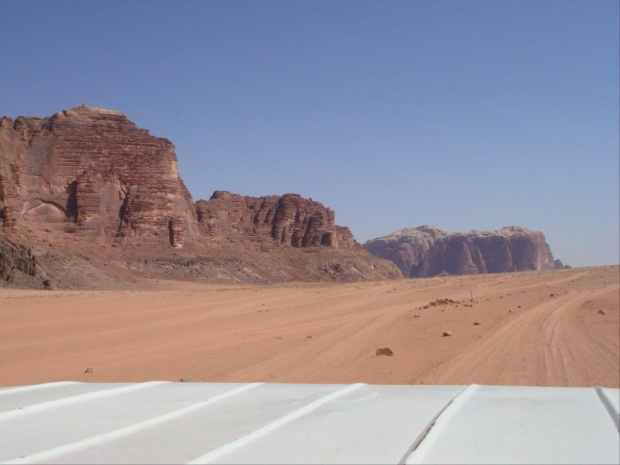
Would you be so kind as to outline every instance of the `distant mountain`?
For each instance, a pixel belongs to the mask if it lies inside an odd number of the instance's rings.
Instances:
[[[367,241],[364,246],[372,255],[394,261],[405,277],[428,277],[443,274],[458,275],[551,269],[564,267],[559,260],[555,261],[543,233],[518,226],[509,226],[496,231],[472,231],[468,233],[450,233],[435,227],[425,225],[415,228],[405,228],[382,237]]]

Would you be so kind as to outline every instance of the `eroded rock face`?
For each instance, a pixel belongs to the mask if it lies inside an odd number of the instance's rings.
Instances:
[[[473,231],[469,233],[457,233],[451,234],[437,228],[423,226],[418,228],[407,228],[397,231],[386,236],[368,241],[364,247],[374,255],[393,261],[406,277],[425,277],[443,274],[458,274],[456,275],[551,269],[555,268],[554,260],[543,233],[518,226],[507,227],[496,231]]]
[[[0,218],[5,226],[12,226],[18,221],[56,225],[56,230],[100,238],[104,242],[131,242],[165,244],[178,248],[205,238],[216,243],[243,243],[247,245],[272,246],[352,248],[358,246],[348,229],[334,225],[334,212],[319,203],[294,194],[253,198],[218,190],[209,201],[202,200],[193,205],[191,196],[179,176],[174,146],[166,139],[151,136],[147,130],[139,129],[120,112],[82,106],[60,112],[46,119],[21,117],[13,121],[5,116],[0,123]]]
[[[334,224],[334,212],[319,203],[295,194],[278,195],[254,198],[218,191],[208,200],[195,203],[179,176],[174,146],[166,139],[151,136],[147,130],[138,128],[120,112],[81,106],[45,118],[19,117],[15,120],[5,117],[0,119],[0,239],[13,244],[0,250],[3,268],[0,279],[6,281],[16,278],[18,286],[39,286],[52,279],[57,288],[88,286],[105,282],[134,282],[142,277],[224,282],[345,281],[401,278],[399,271],[391,262],[375,258],[355,241],[349,229]],[[37,269],[36,277],[30,273],[33,266]]]
[[[13,212],[11,208],[7,206],[6,206],[1,209],[0,210],[0,226],[7,228],[11,228],[14,226],[15,222]]]
[[[20,272],[28,276],[34,277],[36,274],[37,266],[36,259],[31,249],[2,238],[0,236],[0,281],[4,281],[12,283],[17,273]]]
[[[248,197],[224,191],[216,191],[209,201],[199,200],[196,204],[197,219],[207,239],[216,243],[242,243],[248,246],[272,247],[291,246],[296,248],[321,246],[335,248],[350,248],[359,247],[348,228],[334,225],[335,214],[332,210],[313,200],[304,198],[297,194],[286,194],[282,196]]]
[[[417,228],[406,228],[394,232],[385,236],[367,241],[363,246],[373,255],[390,260],[396,264],[406,277],[411,277],[411,270],[413,266],[418,266],[423,260],[437,241],[449,235],[449,233],[438,228],[424,225]]]
[[[142,242],[182,244],[183,240],[191,236],[191,224],[195,222],[191,197],[178,175],[177,160],[172,143],[166,139],[151,136],[147,130],[139,129],[120,112],[82,106],[57,113],[46,119],[20,117],[13,121],[5,116],[0,121],[0,211],[9,213],[3,215],[3,222],[42,222],[72,228],[72,232],[97,237],[106,242],[138,240]]]

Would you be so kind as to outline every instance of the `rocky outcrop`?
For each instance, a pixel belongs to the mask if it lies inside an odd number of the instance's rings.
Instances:
[[[573,268],[571,266],[567,264],[565,265],[560,259],[556,259],[555,261],[554,259],[554,268],[559,269],[569,269]]]
[[[0,211],[0,226],[8,228],[12,228],[14,226],[15,222],[14,216],[11,208],[7,206],[4,206]]]
[[[36,275],[37,267],[36,259],[31,249],[15,243],[7,239],[0,238],[0,281],[8,282],[9,284],[13,282],[18,273],[22,273],[33,278]]]
[[[390,262],[375,258],[356,242],[348,228],[335,225],[335,213],[320,203],[294,194],[248,197],[217,190],[208,201],[201,200],[195,203],[179,176],[174,146],[167,139],[151,136],[147,130],[139,128],[120,112],[81,106],[44,118],[24,117],[0,119],[0,240],[17,239],[13,246],[3,246],[0,279],[7,281],[18,275],[22,286],[53,280],[57,288],[88,286],[104,282],[136,280],[145,277],[222,282],[279,282],[295,280],[329,280],[344,281],[401,278],[399,270]],[[35,250],[38,262],[36,279],[30,274],[29,255],[23,250]],[[28,244],[26,249],[20,249],[17,243]]]
[[[449,235],[449,233],[438,228],[424,225],[417,228],[405,228],[382,237],[367,241],[364,246],[370,253],[376,256],[387,259],[395,263],[405,277],[412,277],[411,270],[422,262],[437,241]]]
[[[272,246],[352,248],[358,246],[349,230],[334,224],[334,212],[319,203],[294,194],[253,198],[217,190],[209,201],[200,200],[195,204],[179,176],[174,146],[166,139],[151,136],[147,130],[139,129],[120,112],[82,106],[60,112],[49,118],[2,118],[0,125],[0,219],[8,228],[17,222],[55,224],[55,230],[99,238],[103,242],[167,244],[179,249],[189,242],[242,243],[251,246]]]
[[[282,196],[248,197],[224,191],[216,191],[208,201],[200,200],[195,204],[198,222],[207,239],[218,244],[243,244],[247,246],[264,247],[292,246],[296,248],[321,246],[335,248],[350,248],[359,247],[348,228],[334,225],[335,213],[318,202],[304,198],[297,194],[286,194]]]
[[[394,262],[406,277],[425,277],[443,274],[453,274],[457,275],[551,269],[555,268],[554,260],[543,233],[518,226],[513,226],[490,232],[477,231],[450,234],[440,229],[426,226],[415,228],[406,228],[365,243],[364,247],[374,255]]]
[[[151,136],[147,130],[139,129],[120,112],[82,106],[57,113],[46,119],[19,117],[14,121],[5,117],[0,120],[0,212],[8,212],[10,219],[3,218],[4,222],[41,222],[57,226],[55,230],[61,230],[61,225],[72,224],[72,232],[99,238],[104,242],[116,242],[136,240],[142,242],[180,244],[191,235],[191,225],[195,222],[191,197],[178,175],[177,160],[172,143],[166,139]]]

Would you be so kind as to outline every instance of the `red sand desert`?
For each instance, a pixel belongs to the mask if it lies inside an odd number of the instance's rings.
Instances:
[[[619,387],[619,267],[602,267],[581,269],[342,284],[292,284],[272,286],[228,286],[175,282],[152,282],[135,290],[63,291],[40,291],[0,289],[0,385],[7,386],[67,380],[90,382],[132,382],[152,380],[207,382],[240,382],[259,381],[289,383],[480,384]],[[390,348],[393,356],[376,356],[377,348]],[[453,299],[456,303],[428,305],[438,299]]]

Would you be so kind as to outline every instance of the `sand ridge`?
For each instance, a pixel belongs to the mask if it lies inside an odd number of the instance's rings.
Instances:
[[[342,284],[289,284],[273,286],[228,286],[154,280],[139,290],[103,291],[35,291],[0,289],[0,385],[5,386],[67,380],[91,382],[128,382],[189,379],[195,382],[243,382],[256,381],[302,383],[455,384],[466,383],[559,386],[595,386],[619,387],[619,267],[601,267],[580,269]],[[376,356],[376,348],[391,348],[394,356]],[[428,305],[438,299],[453,299],[456,303]]]

